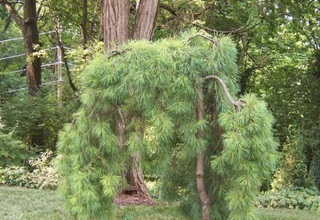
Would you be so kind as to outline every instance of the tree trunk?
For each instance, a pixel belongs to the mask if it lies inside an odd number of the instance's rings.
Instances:
[[[26,52],[27,65],[26,66],[27,82],[29,95],[35,95],[39,89],[41,84],[41,62],[40,57],[34,55],[33,53],[36,51],[35,46],[39,46],[39,34],[37,26],[37,19],[36,0],[29,0],[24,2],[24,20],[23,33]]]
[[[197,156],[196,171],[196,184],[199,197],[202,207],[202,220],[210,220],[210,206],[211,202],[206,190],[205,183],[205,159],[204,152],[200,152]],[[204,110],[203,93],[203,89],[201,88],[202,89],[198,89],[198,93],[197,112],[197,119],[199,120],[203,120],[204,118]],[[204,132],[205,131],[201,130],[197,133],[198,138],[204,138]]]
[[[139,2],[138,9],[136,15],[132,36],[133,39],[138,40],[144,39],[147,40],[151,40],[155,23],[159,1],[160,0],[140,0]],[[151,199],[146,186],[144,182],[144,177],[141,165],[141,152],[135,152],[131,157],[131,165],[129,171],[128,177],[128,181],[130,185],[135,187],[140,195],[148,199]]]
[[[88,2],[87,0],[83,0],[82,9],[82,20],[80,26],[81,35],[82,41],[82,46],[85,50],[87,42],[88,38],[87,24],[88,22]]]
[[[153,34],[153,32],[155,24],[157,12],[158,10],[159,0],[140,0],[139,3],[137,12],[134,26],[133,31],[132,38],[138,40],[143,39],[150,40]]]
[[[36,94],[40,87],[41,83],[41,61],[39,57],[32,56],[35,51],[34,45],[39,45],[39,34],[37,24],[38,16],[37,18],[36,0],[32,0],[24,1],[24,15],[23,19],[15,9],[13,4],[6,0],[0,0],[0,3],[3,7],[16,23],[18,25],[22,32],[24,40],[25,51],[26,55],[26,70],[27,80],[28,94],[32,96]]]
[[[129,28],[130,0],[104,0],[103,5],[103,20],[104,42],[105,48],[108,50],[114,48],[115,46],[123,44],[129,40]],[[152,36],[158,8],[159,0],[140,0],[137,11],[134,25],[132,33],[132,38],[136,40],[145,39],[150,40]],[[136,189],[138,194],[150,200],[151,198],[148,193],[147,188],[144,182],[144,177],[141,166],[141,153],[137,151],[131,155],[131,162],[126,177],[129,185],[135,189]],[[120,147],[124,147],[125,143],[123,143],[124,138],[122,129],[125,125],[123,122],[119,122],[118,129],[120,136]]]
[[[104,40],[104,44],[106,49],[110,49],[116,47],[114,46],[120,45],[126,42],[129,38],[129,20],[130,4],[130,0],[104,0],[103,9],[103,22]]]
[[[38,20],[36,4],[36,0],[32,0],[24,1],[23,11],[24,13],[23,19],[15,9],[13,4],[6,0],[0,0],[0,3],[16,23],[21,30],[23,35],[24,43],[26,58],[26,71],[27,81],[28,95],[32,96],[36,95],[40,87],[41,83],[41,60],[39,56],[34,56],[34,52],[40,47],[39,40],[39,34],[37,26],[37,20]],[[36,132],[30,135],[30,146],[44,146],[44,132],[42,128],[38,128]],[[42,122],[38,122],[33,126],[38,127]]]
[[[131,161],[129,170],[128,174],[127,179],[131,187],[132,187],[136,190],[138,195],[151,201],[152,199],[148,192],[148,190],[146,186],[144,181],[144,177],[143,172],[141,166],[141,155],[140,151],[135,151],[131,156]]]

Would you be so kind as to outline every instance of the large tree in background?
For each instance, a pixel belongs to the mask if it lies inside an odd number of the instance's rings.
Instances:
[[[37,1],[33,0],[23,1],[23,18],[20,14],[15,8],[16,3],[12,3],[6,0],[1,0],[0,3],[6,10],[21,30],[23,37],[24,43],[26,64],[25,67],[25,72],[27,79],[27,83],[28,95],[35,96],[39,90],[41,85],[41,60],[39,56],[34,53],[40,48],[39,41],[39,32],[37,26],[38,17],[37,12]],[[37,130],[37,132],[29,134],[30,142],[29,144],[32,146],[44,146],[44,134],[43,129],[40,125],[42,121],[38,121],[33,125]]]
[[[154,29],[156,18],[159,2],[159,0],[141,0],[136,2],[137,5],[131,6],[136,8],[135,13],[135,18],[133,27],[130,27],[130,0],[104,0],[103,5],[103,21],[104,43],[106,50],[112,49],[118,45],[123,44],[130,39],[139,40],[143,39],[150,40],[152,36]],[[144,178],[141,166],[141,153],[138,150],[131,155],[132,162],[127,173],[127,178],[129,185],[141,195],[150,199],[147,189],[144,182]],[[118,131],[120,135],[121,143],[125,144],[126,140],[126,136],[124,132],[126,125],[126,121],[129,116],[126,116],[124,120],[119,123],[118,127]],[[129,32],[132,28],[132,33]]]
[[[26,74],[27,78],[28,94],[32,96],[36,94],[40,87],[41,83],[41,61],[39,56],[35,56],[34,53],[39,45],[39,34],[37,26],[38,14],[37,16],[36,0],[32,0],[24,1],[23,6],[23,12],[24,16],[22,17],[20,16],[18,11],[15,8],[15,3],[12,3],[6,0],[0,0],[0,3],[6,10],[22,31],[24,42],[26,58]]]
[[[103,7],[103,24],[104,38],[105,48],[109,49],[121,44],[125,43],[129,39],[133,39],[138,40],[143,39],[150,40],[152,36],[154,29],[158,6],[159,4],[159,0],[143,0],[137,1],[137,5],[131,6],[136,8],[135,13],[135,17],[134,26],[130,27],[130,0],[104,0]],[[132,29],[132,33],[130,33],[130,29]]]

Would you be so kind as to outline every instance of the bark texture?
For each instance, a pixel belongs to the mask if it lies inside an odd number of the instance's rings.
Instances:
[[[103,22],[104,38],[104,44],[106,49],[110,49],[116,47],[114,46],[120,45],[126,42],[129,38],[129,20],[130,4],[130,0],[104,0],[103,8],[104,16]]]
[[[87,0],[83,0],[82,3],[82,20],[80,26],[81,35],[82,41],[82,45],[85,50],[86,46],[88,38],[87,24],[88,22],[88,2]]]
[[[129,24],[130,6],[130,0],[104,0],[103,5],[103,20],[102,22],[104,34],[104,43],[106,50],[111,49],[126,42],[130,39],[138,40],[143,39],[150,40],[152,36],[158,9],[159,0],[140,0],[138,4],[134,25],[132,28],[132,37],[129,36],[130,30]],[[148,193],[147,188],[144,182],[144,177],[141,166],[141,153],[137,151],[131,155],[131,162],[126,177],[130,188],[134,188],[140,196],[151,199]],[[125,116],[121,116],[121,120],[118,125],[118,131],[120,135],[119,147],[124,148],[126,144],[125,130],[124,132],[126,123],[124,122],[129,120]]]
[[[141,166],[141,152],[139,151],[137,151],[131,155],[131,164],[128,175],[129,184],[134,187],[135,190],[137,190],[137,194],[143,198],[144,198],[151,201],[152,200],[148,192],[148,190],[144,182],[144,177],[143,172]]]
[[[39,57],[32,56],[35,51],[34,46],[39,44],[39,34],[37,24],[38,16],[37,18],[36,0],[32,0],[24,1],[24,8],[23,6],[24,14],[23,19],[19,14],[14,8],[14,4],[6,0],[0,0],[0,3],[7,12],[12,18],[21,30],[23,35],[24,43],[26,58],[26,70],[28,93],[30,95],[35,95],[39,89],[41,82],[41,61]]]
[[[39,89],[41,84],[41,61],[39,56],[34,56],[33,52],[36,52],[35,47],[36,45],[40,46],[39,43],[39,34],[37,26],[37,17],[36,0],[29,0],[24,2],[24,18],[23,33],[26,52],[27,62],[26,69],[28,89],[28,93],[31,95],[35,95]]]
[[[139,3],[138,10],[137,10],[135,22],[133,30],[132,38],[138,40],[143,39],[150,40],[153,34],[153,32],[155,24],[157,12],[158,10],[159,0],[140,0]]]

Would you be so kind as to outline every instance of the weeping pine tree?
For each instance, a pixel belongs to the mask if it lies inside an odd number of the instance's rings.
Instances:
[[[202,31],[191,30],[180,37],[153,42],[144,41],[130,42],[104,54],[98,54],[82,75],[82,106],[71,124],[66,125],[60,136],[57,169],[63,178],[60,187],[66,200],[67,207],[75,217],[87,219],[112,219],[114,197],[125,185],[125,179],[131,155],[137,155],[143,159],[152,153],[157,168],[152,171],[162,178],[164,194],[175,195],[183,201],[194,219],[254,219],[254,214],[251,207],[260,184],[274,168],[276,159],[276,144],[271,133],[272,117],[268,112],[264,103],[251,94],[236,102],[233,98],[237,91],[236,48],[229,37],[213,37]],[[241,203],[237,202],[241,197]]]

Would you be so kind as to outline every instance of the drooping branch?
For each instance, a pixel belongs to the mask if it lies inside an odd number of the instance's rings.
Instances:
[[[223,90],[226,95],[228,99],[234,107],[238,108],[242,108],[241,107],[244,103],[245,102],[241,99],[240,99],[236,101],[234,100],[230,94],[230,93],[226,85],[221,78],[215,75],[210,75],[203,77],[203,80],[213,79],[218,82],[223,89]]]

